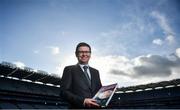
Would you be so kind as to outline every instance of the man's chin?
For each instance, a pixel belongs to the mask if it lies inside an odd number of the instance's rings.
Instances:
[[[81,64],[88,64],[88,61],[80,61]]]

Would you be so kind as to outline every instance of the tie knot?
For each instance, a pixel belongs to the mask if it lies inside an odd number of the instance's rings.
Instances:
[[[88,67],[89,66],[83,66],[84,70],[87,71]]]

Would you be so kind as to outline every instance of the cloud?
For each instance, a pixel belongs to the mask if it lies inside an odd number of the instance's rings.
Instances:
[[[124,56],[117,56],[113,55],[115,56],[107,55],[109,56],[93,56],[90,62],[92,66],[93,65],[95,67],[99,68],[101,72],[102,71],[104,73],[111,73],[111,70],[117,71],[115,70],[120,70],[122,74],[126,73],[128,72],[124,72],[133,66],[132,65],[132,64],[128,58]],[[112,73],[115,74],[117,73]]]
[[[132,68],[135,73],[135,76],[141,77],[142,76],[158,77],[167,77],[171,75],[172,73],[171,68],[173,65],[173,61],[170,61],[168,58],[157,55],[149,55],[145,56],[141,56],[135,59],[141,63],[141,64],[136,66],[135,64],[133,68]]]
[[[157,11],[153,11],[151,14],[152,16],[156,18],[158,23],[164,31],[166,34],[173,34],[173,32],[170,26],[169,25],[167,20],[165,16],[164,16],[160,13]]]
[[[50,49],[50,52],[48,50],[48,53],[50,53],[53,55],[58,55],[60,52],[60,48],[56,46],[48,46],[44,48],[46,49]],[[45,52],[47,52],[47,50],[39,49],[41,50],[33,50],[33,53],[36,54],[42,53],[43,54]]]
[[[122,72],[123,71],[119,70],[120,75],[124,75],[122,74],[129,72],[128,76],[131,77],[137,77],[135,78],[142,77],[160,77],[158,78],[164,77],[168,77],[174,73],[173,69],[176,69],[180,67],[180,60],[179,58],[173,59],[173,60],[167,57],[158,55],[148,55],[144,56],[140,56],[133,59],[129,60],[129,63],[133,65],[131,66],[126,70]],[[118,72],[118,68],[116,71],[116,75]],[[113,71],[111,72],[114,72],[114,69],[112,69]],[[126,75],[127,77],[127,74]]]
[[[145,56],[140,56],[133,59],[129,59],[123,56],[108,56],[102,57],[102,56],[94,58],[95,61],[92,61],[92,63],[95,67],[100,68],[100,70],[104,73],[112,74],[117,75],[132,77],[140,77],[144,76],[157,77],[167,77],[172,74],[171,69],[176,64],[175,60],[174,62],[169,59],[168,58],[157,55],[147,55]],[[102,64],[100,65],[97,64]]]
[[[51,49],[51,53],[52,55],[56,55],[60,53],[60,51],[59,47],[54,46],[48,46],[50,47],[46,47]]]
[[[115,75],[118,75],[129,76],[128,73],[125,72],[121,70],[113,69],[109,72]]]
[[[154,38],[153,43],[157,45],[162,45],[163,43],[164,42],[160,39],[155,39]]]
[[[17,61],[13,63],[18,67],[23,69],[25,66],[25,64],[23,62]]]
[[[175,39],[173,35],[169,35],[166,37],[166,41],[167,40],[169,44],[173,44],[175,41]]]
[[[153,11],[153,13],[152,11],[150,15],[155,18],[156,18],[157,21],[159,25],[163,30],[166,37],[165,39],[169,44],[173,44],[175,40],[175,36],[173,35],[176,33],[174,33],[172,28],[170,26],[166,17],[162,14],[157,11]]]
[[[39,50],[34,50],[33,52],[36,54],[40,53],[39,52]]]
[[[180,75],[178,74],[180,71],[180,57],[175,57],[172,59],[169,57],[157,55],[142,55],[144,56],[140,56],[130,59],[124,56],[93,56],[91,60],[90,65],[96,68],[100,71],[101,75],[101,79],[102,79],[104,84],[106,84],[112,82],[118,82],[122,85],[126,83],[126,85],[129,85],[133,83],[131,82],[136,82],[136,84],[149,83],[157,81],[169,80],[177,78],[180,78]],[[177,48],[175,54],[178,56],[180,56],[180,48]],[[110,79],[110,77],[113,77],[113,79]],[[129,83],[126,81],[130,81]]]
[[[177,48],[175,53],[177,57],[179,57],[180,59],[180,48]]]

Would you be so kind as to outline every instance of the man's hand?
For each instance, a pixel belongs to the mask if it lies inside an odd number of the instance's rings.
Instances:
[[[84,106],[89,107],[101,108],[100,107],[100,105],[96,103],[96,100],[89,98],[85,98],[84,103],[83,102]]]

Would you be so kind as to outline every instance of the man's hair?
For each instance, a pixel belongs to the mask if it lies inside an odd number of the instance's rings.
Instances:
[[[78,51],[79,47],[84,46],[90,47],[89,48],[89,49],[91,53],[91,49],[90,45],[84,42],[80,42],[76,47],[76,49],[75,54],[78,55]]]

